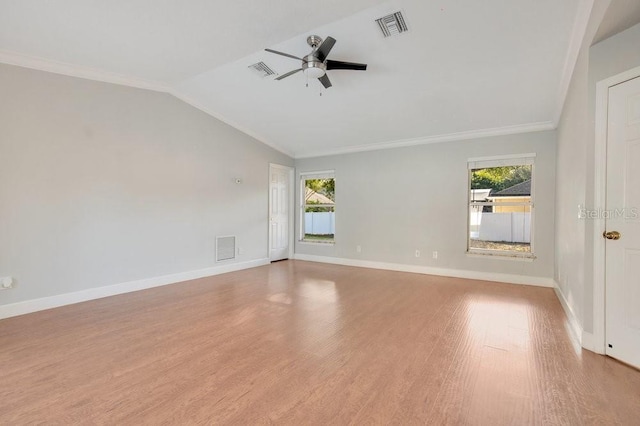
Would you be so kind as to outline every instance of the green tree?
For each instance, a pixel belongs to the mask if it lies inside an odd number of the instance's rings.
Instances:
[[[335,201],[335,181],[332,177],[331,179],[308,179],[304,182],[306,187],[313,191],[311,194],[316,193],[324,195],[333,201]]]
[[[511,166],[495,167],[472,170],[471,189],[492,189],[497,192],[517,184],[531,179],[531,171],[532,169],[530,165],[524,165],[520,166]]]

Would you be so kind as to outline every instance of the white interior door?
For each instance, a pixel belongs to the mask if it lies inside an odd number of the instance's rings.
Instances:
[[[292,200],[290,198],[290,188],[293,169],[283,166],[271,164],[270,169],[269,223],[269,255],[271,261],[283,260],[289,258],[290,222],[290,208]]]
[[[607,137],[607,175],[606,248],[606,354],[640,368],[640,160],[640,77],[609,88],[608,132]],[[614,232],[619,232],[619,239],[614,239],[618,236]]]

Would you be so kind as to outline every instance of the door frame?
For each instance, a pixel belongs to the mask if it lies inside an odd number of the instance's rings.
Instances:
[[[294,247],[295,241],[294,237],[295,223],[295,208],[294,210],[295,201],[294,182],[295,168],[275,163],[269,163],[268,176],[268,192],[267,215],[268,238],[267,245],[267,258],[271,260],[271,226],[270,222],[271,192],[271,172],[273,168],[277,169],[286,170],[288,173],[289,188],[288,195],[288,241],[288,259],[293,259],[294,253]]]
[[[595,106],[596,110],[595,125],[595,150],[594,173],[594,208],[603,211],[606,207],[607,153],[608,118],[609,88],[640,76],[640,66],[624,72],[600,81],[596,85],[596,93]],[[597,214],[598,218],[594,219],[593,234],[593,325],[593,351],[602,354],[606,353],[606,272],[605,241],[601,234],[605,231],[606,219]]]

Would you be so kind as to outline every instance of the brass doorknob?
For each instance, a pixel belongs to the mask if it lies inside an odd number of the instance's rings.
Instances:
[[[608,231],[610,232],[605,231],[603,234],[603,237],[610,240],[618,240],[621,238],[621,234],[617,231]]]

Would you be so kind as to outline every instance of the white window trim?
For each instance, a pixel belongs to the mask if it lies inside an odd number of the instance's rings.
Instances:
[[[335,245],[335,233],[333,240],[329,241],[315,240],[309,240],[305,239],[305,210],[306,206],[305,199],[306,192],[305,191],[306,186],[305,181],[309,179],[335,179],[335,170],[326,170],[324,171],[301,172],[299,182],[299,194],[300,198],[299,215],[300,220],[299,221],[300,225],[298,243],[302,244],[317,245]],[[314,207],[333,207],[335,213],[335,201],[333,205],[323,204],[315,204]]]
[[[524,154],[504,155],[496,156],[476,157],[468,159],[468,168],[473,169],[487,167],[496,167],[502,165],[518,165],[533,164],[536,157],[536,153],[528,153]],[[485,163],[479,167],[476,167],[474,163]],[[508,164],[502,162],[506,160]],[[527,162],[527,160],[531,160],[531,162]]]
[[[466,254],[470,257],[493,257],[503,259],[523,261],[532,261],[537,258],[535,254],[534,242],[535,218],[535,153],[519,154],[469,158],[467,164],[467,174],[468,178],[467,185],[467,213]],[[530,235],[530,252],[523,252],[470,248],[470,207],[474,206],[495,205],[495,202],[480,202],[471,200],[471,171],[475,169],[508,166],[517,166],[520,165],[531,165],[531,200],[527,203],[519,203],[509,202],[500,204],[504,206],[515,205],[529,206],[531,212]]]
[[[518,254],[515,252],[504,252],[507,254],[503,254],[484,252],[479,252],[483,249],[475,249],[471,252],[467,251],[466,254],[467,257],[484,258],[493,258],[498,260],[515,261],[531,262],[537,258],[536,256],[530,253],[526,253],[526,255]]]

